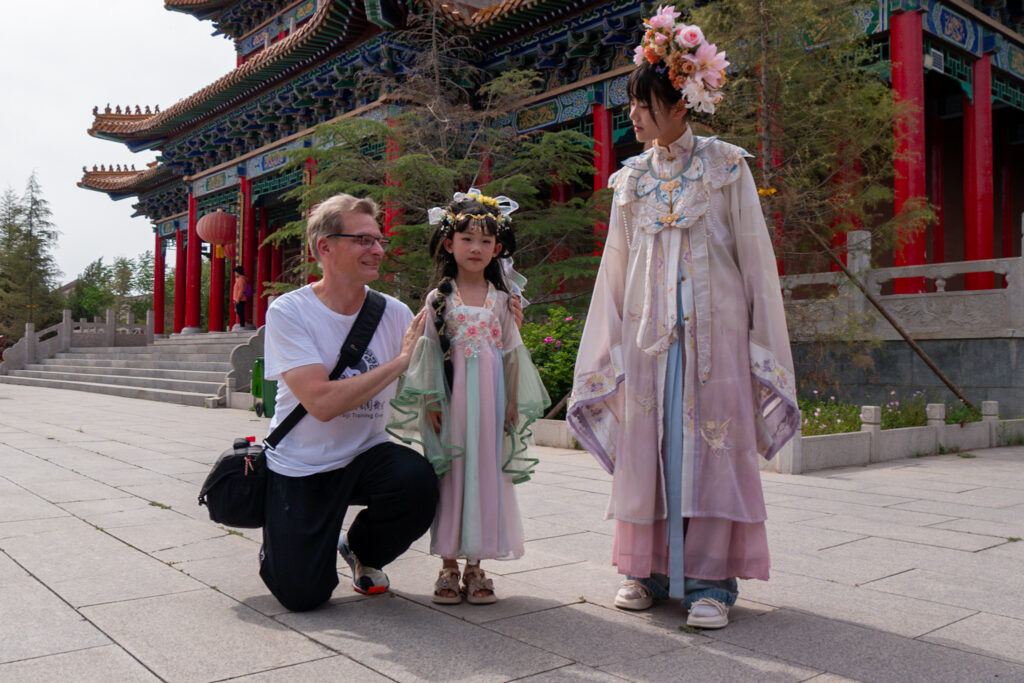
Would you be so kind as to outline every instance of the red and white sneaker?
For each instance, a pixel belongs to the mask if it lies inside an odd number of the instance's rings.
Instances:
[[[368,595],[380,594],[388,591],[389,585],[389,580],[386,574],[380,569],[364,566],[360,562],[354,552],[352,552],[347,543],[347,534],[343,533],[339,539],[338,549],[339,553],[349,566],[352,574],[352,587],[357,592]]]

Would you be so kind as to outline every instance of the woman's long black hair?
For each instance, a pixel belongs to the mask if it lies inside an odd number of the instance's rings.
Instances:
[[[444,369],[447,386],[451,389],[453,378],[453,366],[451,360],[451,340],[446,331],[445,317],[448,297],[454,292],[454,280],[458,273],[458,267],[453,255],[445,247],[445,240],[452,238],[455,234],[477,229],[488,235],[494,236],[503,249],[485,268],[483,277],[500,291],[509,292],[498,259],[512,256],[515,250],[515,238],[508,219],[495,207],[490,207],[473,199],[465,198],[453,202],[446,208],[446,214],[433,233],[429,242],[430,253],[436,265],[437,295],[433,303],[434,322],[444,359]],[[482,220],[473,216],[486,216]]]

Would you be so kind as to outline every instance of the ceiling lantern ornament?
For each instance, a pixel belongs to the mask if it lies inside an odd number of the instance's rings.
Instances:
[[[200,218],[197,224],[197,233],[202,240],[217,245],[223,245],[235,242],[237,221],[235,216],[219,209],[214,212],[208,213]]]

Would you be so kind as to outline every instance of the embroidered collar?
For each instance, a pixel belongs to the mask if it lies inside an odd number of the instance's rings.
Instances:
[[[659,165],[674,162],[688,160],[692,153],[694,146],[694,136],[691,129],[688,125],[684,133],[666,147],[662,147],[655,142],[653,149],[651,160]]]
[[[488,288],[483,308],[490,310],[493,310],[496,299],[497,291],[494,287],[493,284],[488,281]],[[475,306],[470,306],[464,303],[458,287],[454,285],[453,290],[453,300],[455,307],[480,308]]]

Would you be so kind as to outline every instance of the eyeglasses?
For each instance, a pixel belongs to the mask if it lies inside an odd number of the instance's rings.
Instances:
[[[386,250],[391,243],[391,239],[383,237],[377,237],[372,235],[358,234],[352,234],[335,233],[326,235],[326,237],[345,237],[355,239],[358,245],[365,249],[371,249],[375,243],[379,243],[382,249]]]

